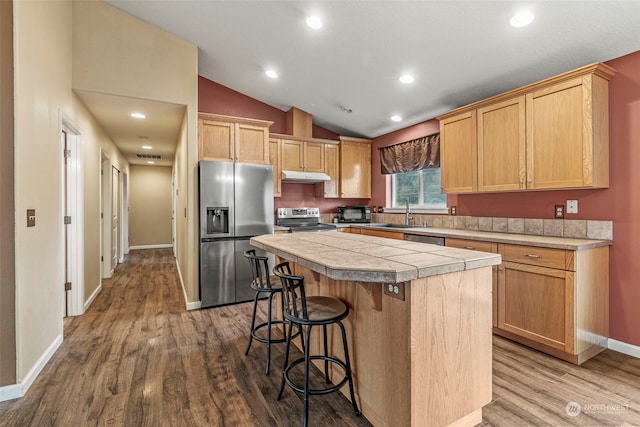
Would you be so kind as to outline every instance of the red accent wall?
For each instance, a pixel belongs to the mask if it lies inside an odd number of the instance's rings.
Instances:
[[[610,157],[610,185],[608,189],[485,194],[448,196],[448,204],[457,206],[459,215],[505,217],[540,218],[552,218],[554,204],[565,204],[568,199],[578,199],[579,214],[565,215],[566,219],[612,220],[614,225],[614,243],[610,249],[610,338],[635,345],[640,345],[640,311],[637,306],[640,299],[640,263],[637,259],[640,255],[640,51],[606,62],[617,71],[609,85]],[[409,128],[376,138],[373,144],[375,148],[403,141],[433,133],[437,122],[432,120]],[[372,170],[373,197],[371,204],[380,205],[384,199],[385,180],[379,171],[379,156],[374,148]]]
[[[203,77],[199,75],[198,84],[198,108],[200,112],[273,121],[270,132],[286,134],[286,112],[240,93]],[[306,206],[319,207],[322,213],[328,213],[337,212],[337,206],[352,204],[368,204],[369,199],[328,199],[315,197],[315,184],[283,183],[282,188],[282,198],[275,198],[274,204],[276,209],[280,207],[301,207]],[[339,139],[337,134],[314,124],[313,129],[313,137],[327,139]]]

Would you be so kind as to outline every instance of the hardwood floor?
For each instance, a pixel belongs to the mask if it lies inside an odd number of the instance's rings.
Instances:
[[[110,280],[103,280],[103,290],[83,316],[65,319],[65,341],[24,397],[17,400],[0,403],[0,426],[83,426],[87,425],[144,426],[297,426],[301,424],[302,399],[289,389],[280,402],[275,400],[280,378],[278,372],[283,346],[274,345],[272,373],[268,377],[263,373],[266,354],[264,345],[254,344],[249,355],[244,356],[251,311],[251,303],[202,310],[186,311],[171,249],[132,251]],[[640,425],[640,360],[608,350],[579,367],[561,361],[495,336],[494,352],[493,402],[485,407],[482,426],[625,426]],[[340,394],[312,396],[310,406],[311,426],[369,426],[366,418],[354,416],[350,403]],[[571,417],[565,408],[571,401],[579,404],[570,407]]]

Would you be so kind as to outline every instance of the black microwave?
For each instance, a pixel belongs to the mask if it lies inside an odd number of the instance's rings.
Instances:
[[[345,223],[371,223],[371,210],[370,206],[339,206],[338,209],[338,222]]]

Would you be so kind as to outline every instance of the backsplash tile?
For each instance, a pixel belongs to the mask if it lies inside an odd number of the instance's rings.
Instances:
[[[564,237],[577,238],[587,238],[587,221],[583,220],[564,220]]]
[[[587,220],[587,238],[594,239],[602,239],[613,240],[613,223],[610,221],[593,221]]]
[[[543,221],[544,235],[547,236],[559,237],[563,237],[564,229],[564,221],[561,219],[544,219]]]
[[[544,230],[543,225],[543,219],[538,219],[524,218],[524,234],[531,235],[543,235]]]
[[[521,234],[525,234],[524,219],[522,218],[508,218],[508,232],[510,233]]]
[[[540,235],[558,237],[583,238],[605,240],[613,240],[613,221],[582,220],[514,218],[459,216],[442,215],[414,214],[413,224],[417,227],[423,226],[426,222],[427,227],[440,228],[461,229],[508,233],[531,235]],[[404,224],[404,215],[385,213],[385,214],[372,214],[372,222],[380,223]],[[322,214],[322,221],[328,222],[333,218],[333,214]]]

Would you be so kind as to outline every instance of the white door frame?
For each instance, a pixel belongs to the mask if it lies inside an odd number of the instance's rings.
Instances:
[[[110,278],[113,272],[111,268],[111,263],[110,259],[111,253],[111,197],[111,163],[109,153],[105,151],[101,147],[100,154],[100,225],[100,246],[101,278]]]
[[[119,263],[124,262],[124,256],[129,253],[128,221],[128,177],[127,172],[121,171],[120,206],[120,240]]]
[[[59,133],[60,137],[61,187],[61,197],[62,219],[66,215],[71,216],[71,223],[62,227],[67,227],[68,238],[65,237],[63,228],[63,239],[67,276],[65,280],[71,282],[71,290],[66,293],[63,284],[59,285],[63,296],[63,301],[67,306],[66,314],[70,316],[76,316],[84,313],[85,288],[84,283],[84,219],[83,174],[81,133],[79,129],[69,116],[60,110]],[[66,163],[64,154],[65,146],[65,137],[65,133],[67,146],[70,151]]]

